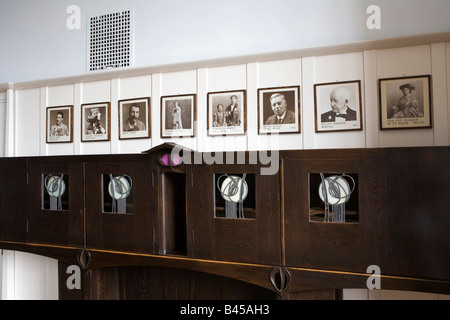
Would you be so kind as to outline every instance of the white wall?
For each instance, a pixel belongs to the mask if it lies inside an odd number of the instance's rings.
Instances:
[[[301,133],[284,135],[277,141],[279,149],[362,148],[406,146],[448,146],[450,139],[450,43],[434,43],[418,46],[362,51],[261,62],[249,58],[248,62],[234,65],[209,67],[207,63],[197,68],[170,72],[158,72],[136,76],[125,74],[119,77],[108,77],[107,73],[103,79],[77,81],[69,84],[63,79],[64,84],[47,85],[43,82],[19,85],[12,93],[14,112],[13,117],[9,118],[0,111],[0,117],[5,123],[6,133],[11,129],[14,136],[14,156],[138,153],[167,141],[173,141],[200,151],[253,150],[274,149],[269,137],[257,134],[257,89],[298,85],[301,89],[300,101]],[[430,74],[432,79],[433,115],[433,125],[432,129],[379,131],[378,78]],[[318,83],[361,79],[362,97],[363,131],[326,133],[315,133],[313,84]],[[242,136],[212,137],[206,134],[207,92],[247,89],[247,134]],[[56,261],[15,254],[15,299],[57,297],[55,282],[57,266]],[[160,99],[162,95],[197,94],[197,120],[195,137],[172,140],[160,138]],[[118,140],[118,100],[151,96],[151,139]],[[111,142],[81,142],[81,103],[111,101]],[[45,138],[46,110],[48,106],[74,104],[74,139],[72,143],[47,144]],[[347,298],[368,297],[367,291],[346,291]],[[26,274],[25,269],[32,265],[40,274]],[[51,279],[43,290],[42,279]],[[392,297],[387,292],[383,297]],[[6,100],[5,106],[12,102]],[[28,287],[25,291],[25,281]]]
[[[14,292],[16,300],[58,300],[58,264],[57,260],[52,259],[37,255],[20,252],[15,252],[15,285]]]
[[[448,18],[450,2],[446,0],[398,0],[394,1],[376,0],[276,0],[226,0],[192,0],[188,1],[174,0],[159,1],[137,0],[0,0],[0,79],[0,83],[27,81],[83,74],[86,70],[87,56],[86,50],[88,41],[87,22],[90,17],[126,10],[134,11],[135,67],[154,66],[293,50],[379,39],[391,38],[450,31],[450,22]],[[367,28],[366,21],[370,16],[366,10],[372,4],[380,7],[381,29],[371,30]],[[80,7],[80,29],[68,29],[65,22],[72,17],[66,10],[71,4]]]
[[[0,92],[0,123],[5,125],[6,121],[6,98],[6,92]],[[5,134],[6,134],[6,130],[5,126],[0,126],[0,156],[4,156],[5,154],[5,143],[6,139]]]
[[[0,297],[4,296],[2,295],[3,287],[2,279],[3,277],[2,278],[3,272],[3,252],[0,251]]]
[[[448,70],[449,44],[438,43],[419,46],[366,51],[263,62],[249,62],[245,64],[217,67],[207,67],[175,72],[116,78],[106,78],[102,80],[15,90],[15,156],[36,155],[138,153],[167,141],[173,141],[199,151],[232,151],[274,149],[267,135],[259,135],[257,129],[258,104],[257,88],[292,86],[296,85],[301,87],[300,108],[301,134],[284,134],[278,139],[276,149],[359,148],[408,146],[449,146]],[[378,79],[430,74],[432,81],[433,116],[431,129],[379,130]],[[363,130],[342,132],[315,132],[314,99],[314,84],[319,83],[349,81],[360,80],[362,88],[362,116]],[[234,136],[208,136],[206,131],[207,119],[207,92],[247,90],[247,134]],[[163,95],[197,94],[197,114],[196,133],[194,138],[164,139],[160,137],[160,100]],[[118,100],[151,96],[151,138],[135,140],[118,140]],[[81,142],[81,104],[111,101],[111,142]],[[46,107],[74,104],[74,143],[47,144],[45,139]]]
[[[343,292],[343,299],[346,300],[450,300],[450,295],[436,294],[432,293],[420,292],[405,291],[393,290],[384,290],[352,289],[345,289]]]

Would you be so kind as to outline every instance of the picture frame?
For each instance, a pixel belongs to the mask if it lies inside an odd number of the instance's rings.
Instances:
[[[150,138],[151,134],[150,97],[141,97],[143,98],[124,99],[118,101],[119,123],[119,140],[130,139],[141,139]]]
[[[67,105],[61,106],[47,107],[46,124],[46,143],[69,143],[73,142],[73,105]]]
[[[207,96],[208,105],[207,110],[207,132],[209,136],[234,135],[242,135],[246,133],[246,90],[237,90],[233,91],[209,92]]]
[[[432,108],[431,85],[431,75],[414,76],[391,78],[379,79],[380,118],[380,130],[411,129],[432,128]]]
[[[161,96],[161,138],[182,137],[195,137],[196,107],[196,94],[186,94],[184,95]]]
[[[81,104],[81,141],[84,142],[110,141],[110,102],[102,102],[98,103]]]
[[[262,88],[258,89],[258,134],[277,133],[301,133],[300,118],[300,86],[289,86],[288,87]]]
[[[362,121],[361,84],[360,80],[347,81],[315,84],[314,89],[315,117],[315,133],[362,130],[363,126]]]

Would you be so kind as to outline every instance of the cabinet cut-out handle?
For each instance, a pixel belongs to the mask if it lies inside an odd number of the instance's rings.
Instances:
[[[86,269],[87,268],[89,264],[91,259],[91,255],[89,251],[84,249],[80,249],[82,250],[79,250],[77,257],[78,264],[84,269]]]
[[[272,284],[277,291],[281,292],[285,291],[288,287],[290,282],[291,277],[290,272],[286,269],[282,267],[274,267],[270,275],[270,279]]]

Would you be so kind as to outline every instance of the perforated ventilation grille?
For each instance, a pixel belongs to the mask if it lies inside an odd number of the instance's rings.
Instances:
[[[118,68],[131,66],[131,50],[132,46],[131,27],[131,11],[123,11],[90,18],[89,71],[101,70],[109,68]]]

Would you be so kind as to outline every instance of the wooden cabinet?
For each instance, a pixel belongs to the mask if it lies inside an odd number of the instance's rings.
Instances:
[[[383,229],[383,205],[386,201],[386,170],[383,158],[379,152],[365,150],[341,153],[335,151],[331,152],[313,152],[302,158],[287,157],[283,163],[285,175],[284,182],[284,199],[286,240],[286,265],[310,268],[321,268],[364,273],[369,265],[383,265],[383,255],[387,253],[385,244],[386,236]],[[348,183],[350,191],[348,201],[334,207],[332,203],[339,203],[336,196],[328,205],[328,216],[326,213],[324,199],[319,198],[326,178],[341,177],[343,174],[350,177]],[[339,212],[340,209],[346,220],[337,220],[330,218]],[[341,197],[345,195],[344,190],[336,190],[342,192]]]
[[[85,161],[86,235],[86,247],[90,248],[147,253],[153,253],[157,251],[158,198],[153,179],[152,163],[142,156],[130,156],[126,157],[118,157],[104,158],[99,161]]]
[[[27,212],[28,230],[28,242],[33,243],[55,244],[59,245],[80,247],[84,247],[84,163],[78,159],[72,159],[53,157],[36,157],[28,160]]]
[[[440,148],[408,148],[345,150],[316,150],[301,155],[287,153],[283,161],[284,173],[284,190],[285,261],[287,266],[291,266],[364,273],[370,265],[378,265],[382,274],[387,275],[440,280],[450,280],[445,270],[450,270],[450,241],[447,234],[450,226],[450,218],[445,213],[450,205],[450,168],[449,147]],[[353,198],[357,198],[357,204],[346,203],[348,211],[357,210],[357,219],[346,221],[345,223],[323,222],[323,216],[318,219],[311,219],[311,213],[315,204],[322,202],[319,198],[318,173],[325,173],[329,175],[352,174],[357,185]]]
[[[445,147],[437,148],[401,148],[390,150],[386,157],[388,182],[388,187],[384,218],[389,239],[388,247],[389,255],[385,269],[386,273],[410,277],[441,279],[449,279],[450,261],[450,214],[448,214],[450,206],[450,149]]]
[[[159,252],[161,254],[187,256],[188,252],[187,215],[186,202],[187,204],[186,192],[187,184],[186,171],[184,166],[175,168],[167,167],[158,164],[157,176],[155,182],[158,186],[158,194],[160,218],[159,225],[160,242],[161,244]]]
[[[101,298],[102,281],[115,281],[107,296],[121,298],[134,295],[133,288],[155,271],[165,275],[160,286],[179,284],[173,291],[209,287],[203,282],[222,277],[233,279],[222,283],[246,282],[265,290],[256,294],[253,287],[235,283],[234,288],[244,288],[256,296],[266,296],[268,290],[282,297],[303,297],[306,290],[318,289],[320,293],[335,297],[334,288],[366,288],[367,267],[374,265],[380,267],[384,289],[427,291],[450,293],[449,216],[450,198],[450,151],[449,147],[286,151],[279,152],[279,170],[273,174],[262,174],[263,165],[248,161],[249,153],[245,153],[246,161],[220,164],[192,160],[185,163],[170,161],[174,145],[165,144],[141,154],[11,158],[0,159],[0,248],[32,252],[58,259],[62,265],[78,263],[84,270],[84,283],[91,292],[75,296],[87,298]],[[332,181],[346,192],[345,202],[331,192]],[[184,286],[186,276],[195,279]],[[184,269],[178,273],[163,270]],[[92,286],[89,281],[101,281]],[[232,195],[231,190],[243,191]]]
[[[1,169],[0,194],[0,239],[4,241],[8,241],[27,242],[27,166],[28,158],[4,158],[0,160]]]
[[[191,170],[191,180],[188,189],[188,234],[191,238],[192,245],[190,255],[198,258],[280,265],[281,261],[280,190],[280,174],[270,175],[260,175],[261,165],[238,165],[214,164],[212,165],[192,165]],[[239,209],[240,203],[233,204],[222,199],[220,188],[228,176],[241,177],[244,175],[248,190],[246,198],[242,204],[242,216],[236,213]],[[230,211],[235,211],[227,216],[224,212],[228,204]]]

